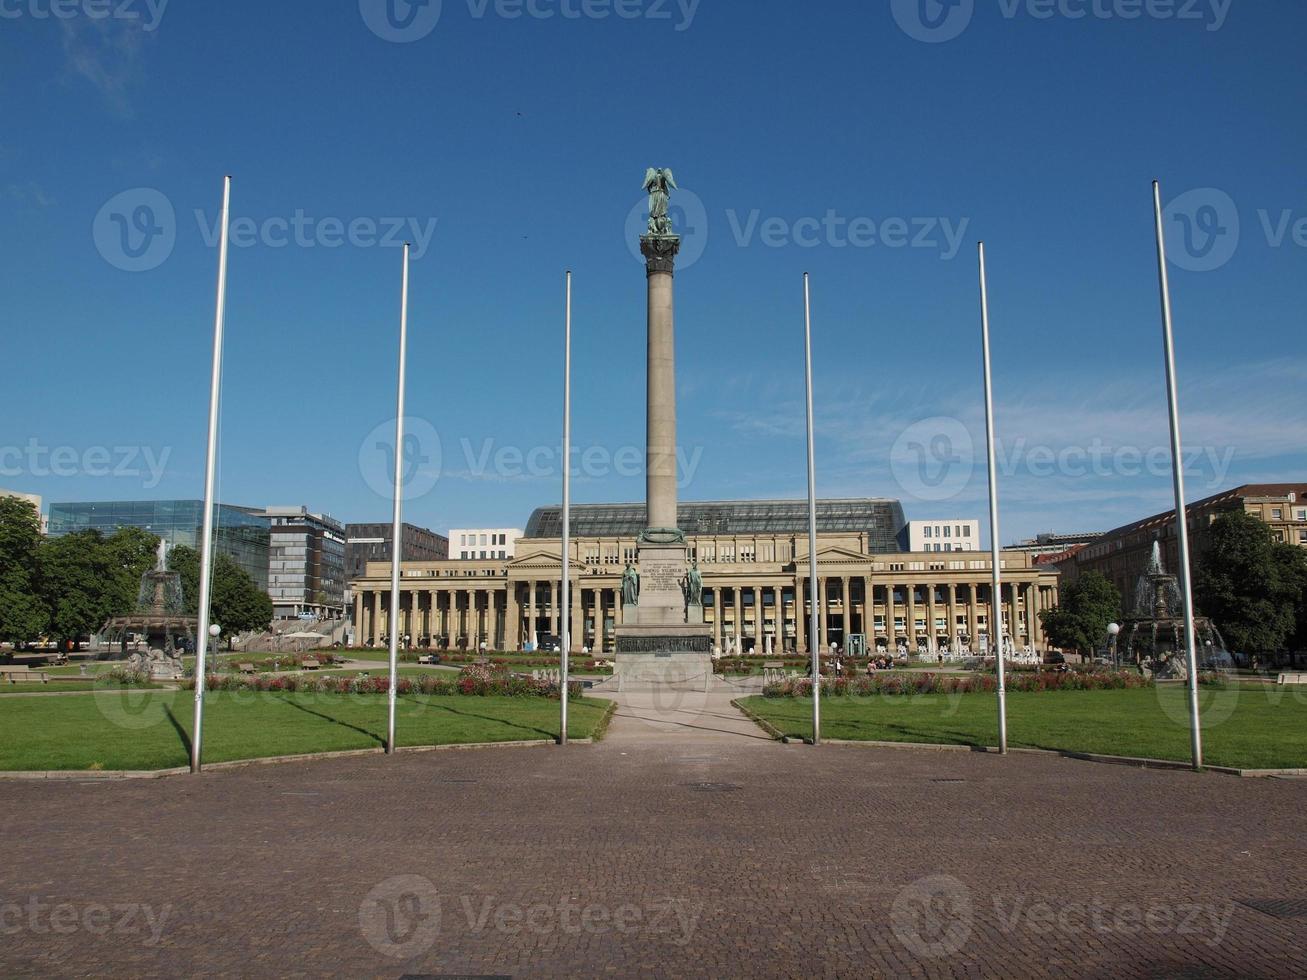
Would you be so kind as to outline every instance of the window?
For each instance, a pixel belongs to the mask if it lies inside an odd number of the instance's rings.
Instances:
[[[1307,530],[1300,530],[1298,534],[1299,543],[1302,544],[1307,545]]]
[[[480,534],[480,545],[484,546],[487,545],[487,534]]]
[[[971,525],[967,525],[963,527],[963,536],[968,538],[971,537]]]
[[[929,525],[924,528],[924,537],[929,538],[932,536],[932,529]]]
[[[1283,520],[1283,512],[1282,508],[1272,508],[1271,515],[1273,520]]]
[[[951,544],[947,543],[944,546],[944,552],[950,552],[953,550]]]
[[[952,530],[950,526],[944,526],[943,530],[944,532],[943,536],[947,538],[951,536],[950,534],[951,530]]]
[[[1296,512],[1296,520],[1301,521],[1307,521],[1307,509],[1298,509]]]

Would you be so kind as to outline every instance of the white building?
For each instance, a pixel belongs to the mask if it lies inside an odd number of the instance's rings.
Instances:
[[[975,519],[937,519],[933,520],[912,520],[907,522],[904,531],[907,537],[907,550],[911,552],[948,552],[980,550],[980,521]]]
[[[448,533],[450,559],[467,560],[510,559],[515,557],[514,542],[524,534],[521,528],[482,528],[480,529],[451,529]]]

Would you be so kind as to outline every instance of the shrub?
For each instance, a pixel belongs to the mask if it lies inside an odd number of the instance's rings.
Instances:
[[[922,672],[909,674],[879,673],[870,676],[840,677],[824,680],[821,688],[822,696],[847,696],[992,693],[998,688],[996,674],[963,675]],[[1137,673],[1126,671],[1085,673],[1044,671],[1036,674],[1024,673],[1006,678],[1006,689],[1015,692],[1035,692],[1065,690],[1097,690],[1139,688],[1147,687],[1150,682]],[[768,685],[762,693],[768,698],[810,697],[813,690],[809,678],[798,678]]]
[[[446,672],[427,674],[417,677],[401,677],[396,686],[397,695],[546,697],[558,698],[559,684],[482,667],[470,667],[456,675]],[[208,690],[290,693],[302,692],[320,694],[386,694],[389,690],[389,677],[384,675],[333,676],[304,674],[272,677],[228,675],[209,675],[205,685]],[[569,696],[580,698],[584,687],[577,681],[569,684]],[[187,680],[181,685],[186,689],[194,690],[194,680]]]

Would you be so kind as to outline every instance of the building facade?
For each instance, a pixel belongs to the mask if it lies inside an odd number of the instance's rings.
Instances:
[[[980,522],[976,519],[938,519],[934,520],[913,520],[907,522],[903,533],[905,550],[912,552],[945,553],[959,551],[980,551]]]
[[[57,536],[85,529],[96,529],[107,535],[122,527],[139,527],[165,539],[170,546],[183,545],[200,550],[204,503],[200,500],[141,501],[51,503],[49,511],[49,535]],[[264,510],[225,504],[214,504],[214,545],[218,552],[226,554],[253,579],[260,590],[268,591],[270,524],[263,514]]]
[[[1153,542],[1159,541],[1163,563],[1168,570],[1175,571],[1180,564],[1173,509],[1105,533],[1063,560],[1058,567],[1070,578],[1091,570],[1100,573],[1114,583],[1127,604],[1150,559]],[[1197,557],[1205,547],[1206,530],[1217,517],[1230,510],[1244,510],[1266,522],[1274,539],[1307,548],[1307,484],[1280,483],[1243,485],[1190,504],[1185,509],[1193,556]]]
[[[1004,635],[1020,647],[1044,648],[1037,612],[1057,603],[1057,571],[1034,566],[1026,555],[1003,556],[1003,598],[1001,614],[992,609],[988,555],[899,552],[895,546],[901,525],[890,527],[902,512],[896,501],[820,501],[825,527],[819,523],[816,588],[810,585],[805,501],[751,501],[680,505],[682,523],[701,528],[692,518],[711,518],[719,532],[686,530],[692,560],[698,561],[704,580],[704,610],[718,649],[737,644],[742,651],[808,652],[811,643],[847,645],[854,635],[864,636],[868,647],[919,653],[986,649],[996,615],[1001,615]],[[569,616],[573,651],[613,652],[615,628],[622,624],[621,579],[626,562],[633,560],[643,522],[643,505],[584,505],[573,509],[577,531],[569,551],[570,610],[559,609],[561,558],[560,538],[551,536],[560,508],[542,508],[532,518],[511,559],[475,559],[404,563],[398,628],[405,644],[414,647],[520,649],[544,636],[559,636],[564,612]],[[376,646],[386,641],[391,627],[389,566],[376,562],[353,585],[358,639]],[[817,595],[818,636],[809,638],[808,616]],[[803,531],[779,529],[793,526],[798,515]]]
[[[448,557],[459,560],[499,560],[510,559],[515,556],[515,541],[523,535],[520,528],[481,528],[479,529],[451,529],[448,536]]]
[[[312,513],[305,507],[272,507],[263,512],[271,527],[267,575],[269,595],[273,602],[275,617],[281,619],[301,617],[338,618],[344,614],[345,578],[345,527],[327,515]]]
[[[1089,532],[1055,533],[1039,533],[1035,538],[1026,539],[1015,544],[1007,546],[1002,550],[1010,552],[1025,552],[1033,558],[1045,558],[1051,556],[1064,556],[1069,552],[1087,545],[1102,537],[1102,532]]]
[[[393,523],[353,523],[345,525],[346,541],[346,569],[347,581],[360,577],[365,573],[367,562],[390,562],[392,555]],[[401,527],[402,536],[401,561],[439,561],[449,557],[449,538],[425,528],[404,522]]]

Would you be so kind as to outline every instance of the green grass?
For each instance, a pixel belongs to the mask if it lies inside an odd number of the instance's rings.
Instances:
[[[76,681],[59,680],[44,684],[39,682],[10,684],[6,683],[0,685],[0,695],[8,694],[41,692],[46,693],[58,693],[92,691],[98,687],[93,679],[89,679]],[[158,684],[147,684],[142,687],[157,688]]]
[[[1185,761],[1190,759],[1187,694],[1179,685],[1153,689],[1016,693],[1008,694],[1009,745],[1013,746]],[[1200,691],[1205,763],[1242,768],[1307,768],[1307,691],[1259,686]],[[966,694],[822,699],[822,730],[823,738],[977,745],[997,745],[996,698],[990,694]],[[788,735],[811,736],[812,699],[772,699],[753,697],[745,701],[750,709]]]
[[[193,716],[194,692],[113,690],[90,696],[6,699],[0,707],[0,770],[147,770],[188,765]],[[337,695],[210,692],[205,701],[205,762],[216,762],[292,754],[381,747],[388,719],[385,695]],[[399,698],[396,727],[399,745],[408,746],[557,738],[560,703],[542,698],[410,696]],[[603,718],[609,702],[587,699],[570,703],[569,738],[589,738]]]

